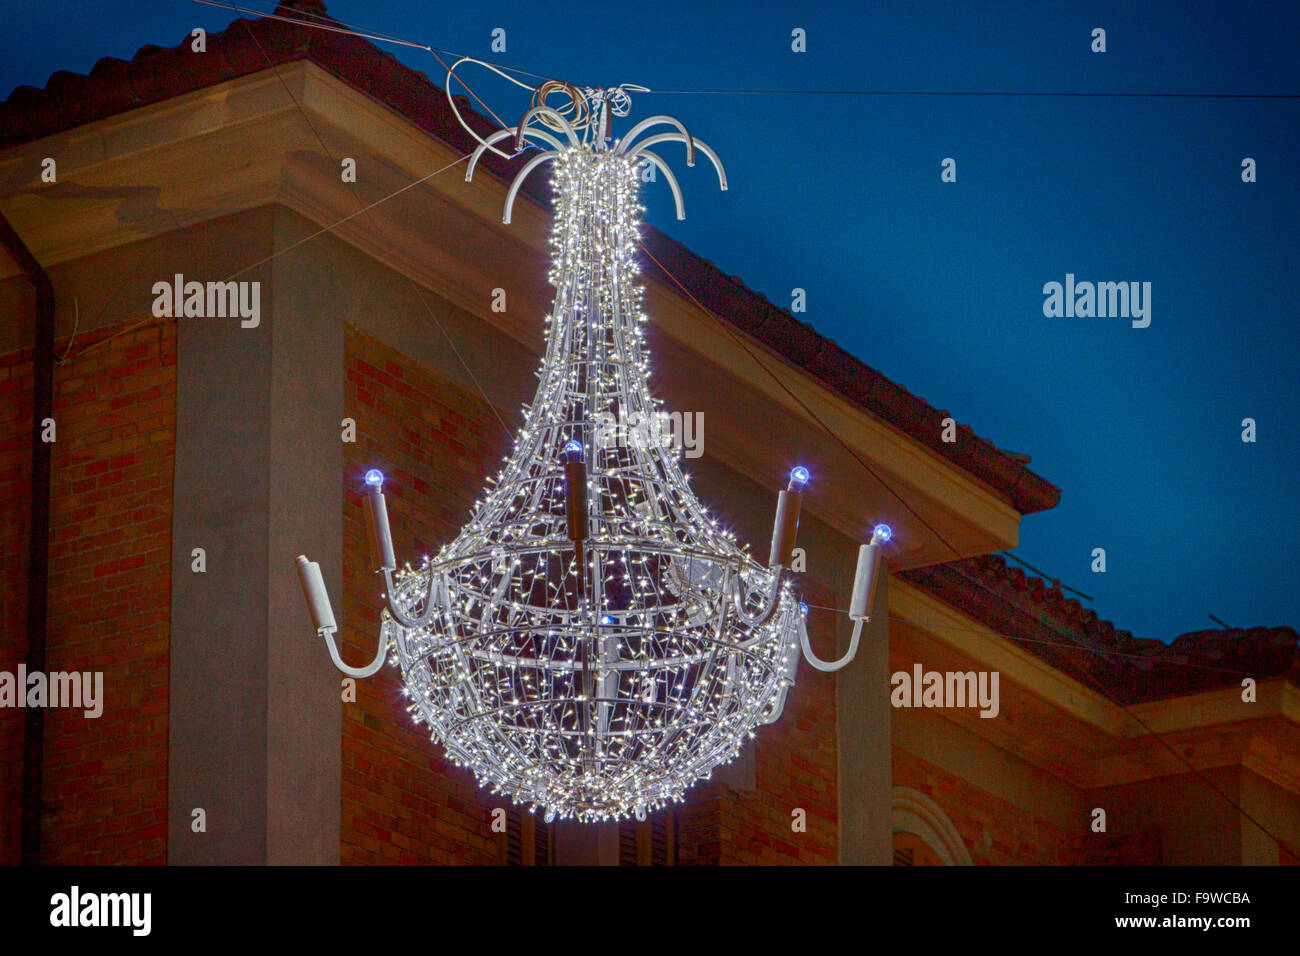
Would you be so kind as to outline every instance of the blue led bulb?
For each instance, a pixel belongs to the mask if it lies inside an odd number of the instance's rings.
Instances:
[[[582,444],[576,440],[569,440],[563,447],[563,453],[567,455],[574,454],[580,455],[583,450]]]
[[[809,606],[804,602],[800,601],[798,606],[802,616],[807,617],[809,612]]]
[[[801,485],[807,483],[810,477],[810,474],[807,468],[803,466],[796,466],[791,472],[790,477],[792,482]]]
[[[610,626],[614,624],[615,620],[613,616],[605,613],[600,619],[600,624],[604,626]]]
[[[384,480],[383,474],[377,469],[372,468],[365,473],[364,480],[367,485],[377,487],[381,487]]]
[[[879,538],[883,543],[892,539],[892,530],[888,525],[882,524],[877,524],[873,530],[873,536]]]

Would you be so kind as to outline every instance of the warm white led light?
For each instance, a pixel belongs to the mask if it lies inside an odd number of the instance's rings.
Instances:
[[[672,450],[659,443],[598,443],[593,430],[608,415],[627,418],[654,413],[636,250],[640,214],[637,168],[643,159],[597,141],[559,146],[553,155],[555,208],[550,279],[556,290],[538,388],[510,454],[457,538],[420,568],[399,573],[390,589],[382,640],[393,645],[415,718],[425,723],[455,763],[471,768],[483,785],[553,816],[598,820],[641,814],[671,800],[737,754],[756,726],[778,714],[793,675],[792,658],[798,654],[798,605],[779,573],[753,560],[697,501]],[[565,459],[586,465],[588,535],[572,541],[566,532]]]

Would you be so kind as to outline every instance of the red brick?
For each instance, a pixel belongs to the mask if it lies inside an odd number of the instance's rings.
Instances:
[[[55,369],[54,406],[60,440],[52,449],[50,617],[47,632],[47,670],[102,670],[110,704],[99,719],[87,720],[79,710],[47,710],[45,792],[52,808],[43,822],[44,864],[164,863],[166,858],[167,662],[170,574],[170,496],[175,434],[175,322],[165,320],[128,334],[122,325],[79,338],[67,361]],[[18,353],[0,357],[0,392],[7,387],[17,398],[0,404],[21,414],[0,419],[0,603],[4,633],[21,633],[26,583],[26,479],[30,467],[31,355]],[[21,778],[22,722],[0,711],[0,764],[18,772],[0,775],[0,863],[18,862],[18,782]],[[141,478],[159,490],[146,514],[128,501]],[[164,613],[146,621],[126,592],[134,590]],[[157,453],[148,458],[140,453],[146,432],[157,442]],[[164,523],[142,527],[143,518]]]

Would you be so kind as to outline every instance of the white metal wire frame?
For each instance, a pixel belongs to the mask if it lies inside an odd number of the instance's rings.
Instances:
[[[537,392],[509,457],[457,538],[420,569],[396,575],[383,625],[383,640],[395,647],[413,714],[456,762],[472,768],[482,784],[554,816],[590,820],[645,815],[734,757],[755,726],[778,715],[799,653],[800,610],[778,568],[767,569],[745,553],[698,501],[681,470],[676,451],[661,444],[595,434],[596,423],[653,414],[659,404],[651,395],[635,247],[640,216],[637,169],[649,151],[631,145],[636,134],[663,118],[640,123],[613,150],[579,142],[571,131],[566,144],[527,123],[546,108],[533,108],[511,135],[538,138],[556,147],[528,163],[510,189],[505,218],[522,179],[545,160],[554,162],[555,212],[550,280],[556,289]],[[576,544],[566,535],[563,448],[580,442],[588,476],[589,538]],[[716,155],[679,129],[650,139],[680,141],[709,155],[725,183]],[[551,112],[552,129],[565,121]],[[680,191],[668,173],[680,209]]]

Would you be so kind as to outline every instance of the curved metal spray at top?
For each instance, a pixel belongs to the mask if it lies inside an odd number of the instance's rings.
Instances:
[[[681,188],[668,164],[649,148],[664,143],[685,143],[687,167],[695,166],[697,149],[709,159],[717,173],[721,191],[728,189],[725,171],[717,154],[705,143],[693,137],[679,120],[665,115],[652,116],[637,123],[610,147],[612,118],[628,114],[630,107],[629,89],[649,92],[646,88],[627,84],[607,89],[588,90],[585,94],[566,84],[570,98],[579,97],[597,102],[597,112],[576,128],[558,111],[539,102],[527,111],[516,127],[500,130],[483,140],[470,158],[465,179],[471,181],[477,164],[483,153],[493,148],[496,143],[512,137],[516,153],[523,149],[527,141],[537,141],[552,147],[529,160],[512,181],[503,210],[503,224],[511,224],[514,200],[527,177],[542,165],[560,158],[566,146],[551,133],[562,133],[567,139],[567,148],[589,147],[598,152],[610,149],[612,153],[633,160],[639,157],[655,166],[665,177],[673,196],[678,221],[686,218]],[[649,129],[664,125],[673,127],[672,131],[653,134],[638,142],[636,138]],[[539,88],[540,98],[545,99],[544,86]],[[542,129],[534,122],[540,122],[550,129]]]

